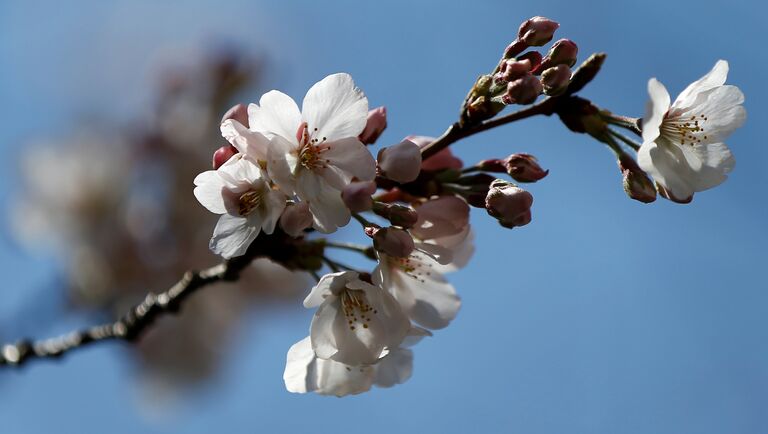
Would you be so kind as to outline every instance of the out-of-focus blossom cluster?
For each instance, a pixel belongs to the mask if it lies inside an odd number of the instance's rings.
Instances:
[[[253,86],[259,75],[259,65],[231,53],[215,54],[192,69],[173,71],[163,75],[152,123],[133,122],[128,126],[107,125],[97,122],[87,123],[71,138],[25,143],[21,172],[24,182],[11,217],[20,240],[34,249],[54,249],[62,269],[72,308],[97,312],[111,318],[145,297],[147,291],[171,286],[186,270],[206,268],[215,258],[207,248],[211,215],[197,205],[189,192],[190,181],[202,166],[209,164],[211,143],[222,141],[216,134],[221,113],[229,100],[246,86]],[[178,315],[160,321],[139,341],[134,354],[144,376],[153,380],[153,386],[166,388],[195,383],[213,375],[226,353],[236,326],[247,306],[257,306],[267,300],[294,300],[308,283],[308,275],[293,273],[263,258],[247,269],[239,282],[218,286],[195,295]]]

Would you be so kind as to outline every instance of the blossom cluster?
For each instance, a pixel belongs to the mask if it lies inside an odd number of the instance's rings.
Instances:
[[[384,109],[368,110],[368,100],[347,74],[332,74],[313,86],[304,99],[301,111],[291,97],[277,91],[267,92],[256,105],[234,107],[221,123],[221,133],[231,143],[214,154],[214,169],[196,176],[194,195],[209,211],[221,215],[210,243],[211,250],[227,259],[242,255],[260,233],[271,234],[277,230],[296,238],[312,232],[330,233],[349,223],[353,214],[364,221],[363,228],[371,239],[378,264],[370,274],[349,270],[323,275],[304,302],[306,308],[317,309],[308,336],[289,350],[285,376],[286,386],[291,391],[342,395],[367,390],[374,384],[387,386],[404,381],[410,375],[412,354],[409,347],[432,330],[446,327],[459,310],[460,300],[453,286],[442,276],[466,264],[473,250],[468,205],[463,198],[452,194],[413,198],[408,206],[371,198],[378,189],[374,180],[377,175],[393,182],[406,183],[414,181],[423,170],[438,171],[461,168],[462,163],[448,152],[422,162],[419,144],[430,143],[429,138],[413,137],[381,150],[376,160],[364,144],[374,142],[387,123]],[[364,219],[360,212],[373,212],[391,223],[385,228]]]
[[[367,391],[374,385],[388,387],[408,380],[413,368],[413,345],[436,330],[446,327],[456,316],[461,304],[457,291],[443,276],[466,265],[474,249],[469,217],[470,206],[484,209],[506,229],[527,225],[531,220],[532,194],[514,183],[535,183],[549,174],[531,154],[517,153],[503,159],[487,159],[467,168],[446,146],[433,153],[434,146],[451,138],[450,132],[438,139],[414,135],[379,151],[375,158],[367,146],[375,143],[386,126],[386,110],[382,107],[370,110],[367,98],[347,73],[329,75],[309,89],[300,108],[292,98],[276,90],[264,94],[257,104],[234,106],[222,119],[221,134],[230,143],[214,153],[213,169],[202,173],[194,179],[196,199],[211,212],[221,215],[209,243],[212,251],[228,259],[245,254],[260,234],[279,234],[318,245],[318,261],[304,269],[316,273],[326,263],[330,273],[320,277],[303,302],[305,308],[315,310],[308,336],[293,345],[288,352],[284,378],[287,390],[343,396]],[[570,83],[586,84],[572,70],[578,50],[574,42],[564,39],[555,42],[545,57],[527,48],[548,44],[559,24],[541,16],[524,21],[493,73],[481,77],[472,88],[455,126],[465,133],[512,104],[532,105],[542,92],[556,103],[548,114],[557,113],[570,130],[589,134],[608,145],[618,158],[628,195],[635,199],[650,203],[658,193],[677,202],[689,202],[693,193],[721,184],[734,162],[722,139],[744,122],[743,94],[735,86],[724,86],[728,64],[721,60],[708,75],[689,86],[672,105],[664,87],[654,79],[649,83],[651,102],[644,120],[616,116],[575,95]],[[371,245],[344,245],[320,237],[348,224],[354,217]],[[355,250],[377,263],[369,272],[335,262],[324,251],[335,247]],[[644,142],[640,146],[609,127],[620,126],[640,134]],[[581,67],[596,74],[595,55]],[[627,145],[638,152],[635,158],[622,147]],[[497,178],[495,174],[506,174],[512,181]]]

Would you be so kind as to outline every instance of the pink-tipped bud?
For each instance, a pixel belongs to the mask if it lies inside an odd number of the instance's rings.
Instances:
[[[454,196],[442,196],[428,201],[418,207],[418,221],[410,231],[412,235],[421,240],[430,240],[457,234],[463,231],[469,225],[469,205],[461,198]]]
[[[519,39],[515,39],[514,41],[507,46],[504,52],[503,59],[510,59],[515,57],[521,53],[529,47],[529,45]]]
[[[476,164],[475,167],[482,171],[494,173],[506,173],[507,169],[506,170],[505,160],[497,159],[486,159],[488,160],[483,160]]]
[[[518,182],[524,182],[526,183],[535,182],[547,176],[549,170],[544,170],[538,163],[536,158],[533,155],[521,153],[522,154],[512,154],[504,162],[506,173]]]
[[[635,160],[624,154],[617,162],[622,173],[623,177],[623,186],[626,193],[632,199],[645,203],[650,203],[656,200],[656,189],[654,184],[644,171],[639,166]]]
[[[376,250],[384,253],[389,256],[404,258],[408,257],[412,253],[415,248],[413,239],[409,233],[402,229],[391,227],[377,229],[373,235],[373,245]]]
[[[543,91],[543,87],[538,78],[532,75],[528,75],[513,81],[508,84],[506,93],[501,97],[505,104],[519,104],[523,105],[532,104]]]
[[[221,122],[224,122],[225,120],[232,119],[237,121],[245,127],[249,127],[249,122],[247,108],[244,104],[237,104],[229,109],[223,116]]]
[[[213,155],[212,162],[213,169],[217,169],[225,163],[233,156],[239,152],[234,146],[230,145],[224,145],[215,151]]]
[[[387,127],[387,113],[385,107],[381,106],[369,111],[366,125],[362,133],[360,134],[359,139],[363,144],[368,145],[375,143],[376,141]]]
[[[527,59],[523,60],[508,59],[503,61],[500,66],[499,72],[495,75],[494,80],[498,83],[503,83],[512,81],[527,75],[532,69],[531,61]]]
[[[543,57],[540,52],[532,51],[517,57],[518,61],[528,60],[531,64],[531,71],[536,70],[542,62]]]
[[[547,43],[552,39],[555,32],[559,26],[557,22],[541,16],[535,16],[522,23],[518,32],[518,39],[530,46],[541,46]]]
[[[313,217],[309,209],[309,204],[306,202],[301,202],[287,206],[281,215],[279,223],[284,232],[294,237],[301,235],[305,229],[310,227],[313,222]]]
[[[527,225],[531,220],[531,208],[533,201],[532,195],[528,192],[504,180],[497,179],[491,185],[486,198],[486,209],[488,214],[496,218],[502,226],[509,228]]]
[[[415,225],[419,218],[418,213],[413,209],[407,206],[398,204],[391,204],[380,202],[375,202],[373,206],[373,212],[382,217],[390,221],[392,225],[408,229]]]
[[[568,87],[571,77],[571,70],[566,64],[562,64],[546,69],[541,75],[541,82],[543,86],[543,90],[546,95],[553,96],[562,94]]]
[[[351,211],[356,213],[370,210],[373,205],[373,200],[371,196],[376,192],[377,187],[375,181],[353,181],[342,190],[342,198],[345,204]]]
[[[577,45],[573,41],[566,39],[562,39],[554,43],[549,52],[543,61],[540,69],[543,70],[557,65],[564,64],[570,67],[574,65],[577,59],[578,49]]]
[[[377,158],[378,162],[378,166],[383,176],[391,180],[401,183],[407,183],[415,180],[418,176],[420,172],[422,163],[421,152],[419,146],[408,140],[404,140],[399,144],[380,150]]]
[[[449,147],[443,149],[426,159],[422,161],[422,170],[427,171],[436,171],[448,169],[460,169],[464,166],[461,160],[454,156]],[[404,140],[409,140],[418,145],[420,149],[424,148],[435,140],[435,138],[426,136],[416,136],[412,135],[405,138]]]

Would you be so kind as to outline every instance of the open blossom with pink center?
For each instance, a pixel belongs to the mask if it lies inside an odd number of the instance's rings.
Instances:
[[[366,125],[368,114],[368,100],[356,86],[348,74],[341,73],[328,76],[311,87],[304,98],[301,112],[292,98],[278,91],[270,91],[262,96],[258,105],[252,104],[248,107],[250,129],[240,128],[238,122],[230,120],[222,124],[222,131],[229,131],[234,138],[230,140],[240,151],[252,155],[253,159],[266,161],[270,177],[287,195],[296,195],[302,201],[307,202],[313,215],[315,228],[327,233],[347,224],[350,218],[350,213],[341,198],[341,191],[354,178],[365,181],[375,179],[375,160],[358,138]]]
[[[266,233],[272,233],[286,203],[285,195],[271,188],[258,165],[242,154],[237,154],[218,169],[201,173],[194,180],[195,185],[194,194],[198,201],[210,211],[221,215],[210,243],[211,250],[225,258],[229,258],[242,255],[262,230]]]
[[[304,338],[289,349],[283,378],[288,391],[294,393],[304,393],[313,392],[323,395],[345,396],[366,392],[374,385],[381,387],[391,387],[397,384],[402,384],[410,378],[413,368],[413,351],[409,348],[425,336],[431,336],[430,331],[417,327],[412,327],[400,347],[387,349],[375,364],[355,366],[327,359],[318,358],[312,348],[311,336]]]
[[[450,249],[436,244],[421,242],[415,242],[416,249],[407,257],[394,257],[378,251],[379,263],[372,274],[373,282],[391,293],[411,320],[428,329],[438,329],[446,327],[455,317],[462,303],[454,287],[445,278],[442,273],[443,267],[451,264],[453,257]]]
[[[321,359],[329,359],[353,366],[373,364],[381,358],[385,349],[399,347],[410,328],[410,323],[397,302],[392,295],[380,287],[361,280],[357,272],[345,271],[330,274],[323,276],[304,301],[305,308],[318,308],[313,318],[310,329],[310,337],[315,354]]]
[[[724,85],[728,72],[728,63],[720,59],[710,72],[690,85],[670,105],[670,97],[665,87],[655,79],[649,80],[648,89],[651,98],[643,122],[643,143],[638,152],[638,165],[658,183],[662,195],[676,202],[689,202],[695,192],[706,190],[722,183],[735,165],[735,160],[723,140],[743,124],[746,118],[746,111],[742,105],[745,98],[737,86]]]

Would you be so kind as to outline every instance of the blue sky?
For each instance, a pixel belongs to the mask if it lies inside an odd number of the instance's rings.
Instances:
[[[698,195],[688,207],[661,201],[647,206],[625,198],[612,154],[597,142],[568,132],[556,119],[542,118],[490,131],[457,144],[454,149],[467,162],[519,152],[533,152],[552,173],[529,189],[535,196],[533,224],[509,232],[479,211],[473,214],[479,250],[467,269],[450,277],[465,301],[454,324],[417,346],[414,378],[399,387],[344,399],[288,394],[281,380],[286,348],[306,335],[311,314],[298,305],[252,315],[240,330],[239,345],[217,381],[167,407],[147,412],[126,350],[113,344],[78,352],[60,363],[37,363],[17,372],[0,372],[0,418],[6,433],[93,432],[131,433],[286,432],[363,430],[371,432],[657,433],[768,433],[768,338],[766,268],[768,155],[760,129],[767,113],[759,98],[766,95],[763,72],[768,66],[756,41],[766,7],[754,1],[702,2],[411,2],[275,2],[232,0],[225,2],[125,1],[109,2],[3,1],[0,5],[0,120],[0,207],[7,212],[19,187],[16,167],[21,144],[32,137],[63,134],[85,113],[97,112],[113,118],[140,117],[151,97],[151,80],[158,67],[181,61],[215,40],[227,40],[270,59],[267,83],[299,99],[315,81],[332,72],[349,71],[374,105],[387,105],[390,124],[380,143],[394,143],[409,134],[437,135],[456,118],[458,106],[476,76],[490,69],[524,18],[541,14],[561,21],[560,35],[578,42],[582,59],[595,50],[609,53],[603,72],[582,94],[604,107],[625,115],[642,115],[647,79],[657,76],[674,95],[724,57],[731,62],[730,82],[741,87],[747,98],[748,123],[728,140],[738,165],[726,184]],[[7,318],[53,277],[48,259],[21,250],[3,223],[0,251],[4,282],[0,291],[0,314]],[[63,331],[86,321],[67,317],[48,329]]]

